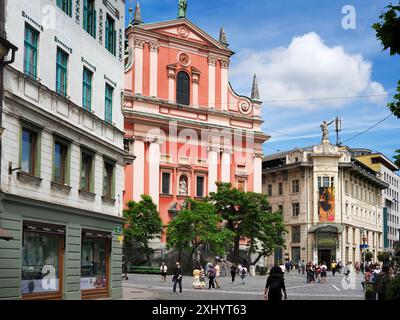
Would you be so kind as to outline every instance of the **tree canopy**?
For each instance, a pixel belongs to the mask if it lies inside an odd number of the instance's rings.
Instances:
[[[179,251],[188,250],[193,254],[197,250],[200,245],[210,245],[213,252],[222,255],[225,251],[226,245],[232,242],[232,232],[221,225],[222,221],[222,217],[218,215],[214,206],[208,203],[191,199],[187,199],[183,210],[179,211],[173,220],[169,224],[167,228],[167,244],[169,248],[173,247]]]
[[[127,241],[134,240],[140,243],[142,246],[143,251],[146,256],[148,262],[150,262],[150,254],[154,251],[149,245],[149,241],[156,238],[160,238],[163,225],[158,212],[156,204],[153,202],[151,197],[146,195],[141,195],[142,200],[139,202],[129,201],[127,204],[128,209],[124,210],[124,217],[127,218],[127,228],[124,229],[124,234]]]
[[[248,254],[249,262],[252,253],[260,253],[253,263],[257,262],[262,256],[266,256],[272,253],[276,247],[281,247],[284,243],[283,235],[285,231],[282,213],[272,213],[269,204],[268,199],[266,195],[252,192],[243,192],[236,189],[229,183],[221,183],[217,183],[217,192],[212,192],[207,199],[208,202],[213,204],[216,210],[226,222],[226,227],[234,233],[234,243],[233,253],[234,259],[239,260],[239,248],[241,239],[246,239],[249,246]]]
[[[391,55],[400,54],[400,0],[398,5],[393,5],[391,4],[385,7],[386,11],[383,11],[379,17],[381,21],[373,24],[372,28],[375,29],[377,38],[381,43],[383,47],[383,51],[389,49]],[[390,110],[396,117],[400,119],[400,82],[399,80],[396,93],[394,96],[394,101],[389,103],[387,105]],[[397,155],[395,157],[396,165],[400,167],[400,150],[396,150]]]

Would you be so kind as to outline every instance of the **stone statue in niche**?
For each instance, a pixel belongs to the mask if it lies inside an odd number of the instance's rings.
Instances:
[[[182,195],[187,195],[188,193],[187,178],[186,176],[182,176],[180,177],[179,186],[179,194]]]

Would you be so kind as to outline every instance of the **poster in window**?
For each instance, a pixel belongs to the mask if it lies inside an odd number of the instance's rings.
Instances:
[[[335,191],[334,187],[320,187],[319,190],[319,222],[334,222],[335,218]]]

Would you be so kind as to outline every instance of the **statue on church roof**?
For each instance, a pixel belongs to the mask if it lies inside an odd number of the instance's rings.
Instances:
[[[323,121],[323,122],[320,127],[321,127],[322,132],[323,134],[322,141],[327,140],[325,141],[329,141],[329,137],[328,126],[332,124],[335,121],[331,121],[329,124],[327,121]]]
[[[178,18],[186,18],[187,1],[188,0],[178,0],[179,8],[178,14]]]

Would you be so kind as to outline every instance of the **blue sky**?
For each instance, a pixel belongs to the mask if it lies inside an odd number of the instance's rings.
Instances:
[[[231,58],[230,79],[235,91],[249,96],[251,88],[252,74],[257,73],[263,105],[263,131],[273,137],[264,146],[265,154],[319,143],[321,135],[319,125],[324,120],[331,120],[337,115],[343,117],[342,141],[354,138],[344,143],[351,147],[361,147],[379,151],[392,158],[395,149],[400,149],[400,120],[393,116],[362,135],[352,138],[357,134],[391,114],[385,106],[393,95],[400,76],[400,56],[391,57],[388,52],[383,52],[371,26],[378,18],[381,11],[391,1],[377,0],[332,0],[328,1],[314,0],[217,0],[188,0],[188,18],[211,35],[218,39],[219,29],[222,25],[227,34],[231,49],[237,53]],[[142,0],[140,3],[144,22],[153,22],[173,19],[177,17],[178,0]],[[355,8],[355,29],[343,29],[342,24],[342,9],[346,4]],[[128,8],[137,2],[126,0],[128,17]],[[331,132],[331,143],[336,140]],[[342,98],[355,96],[360,98]]]

